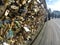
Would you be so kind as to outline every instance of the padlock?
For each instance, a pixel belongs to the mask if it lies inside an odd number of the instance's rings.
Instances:
[[[21,28],[20,25],[21,24],[17,21],[15,21],[16,26],[19,28]]]
[[[5,15],[5,16],[9,16],[8,15],[10,11],[8,10],[6,10]]]
[[[6,35],[7,37],[7,39],[12,38],[13,38],[14,34],[13,30],[11,29],[9,29]]]

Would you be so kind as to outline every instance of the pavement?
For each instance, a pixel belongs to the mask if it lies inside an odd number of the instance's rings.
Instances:
[[[56,19],[51,19],[50,21],[46,22],[41,32],[37,38],[32,45],[60,45],[60,19],[58,18]]]

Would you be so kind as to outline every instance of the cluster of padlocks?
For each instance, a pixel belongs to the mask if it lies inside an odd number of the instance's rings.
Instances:
[[[0,45],[25,45],[26,43],[33,40],[33,36],[36,34],[38,33],[36,33],[38,30],[39,25],[42,26],[40,25],[44,24],[44,20],[45,10],[43,6],[43,4],[39,4],[41,3],[36,0],[16,0],[12,2],[10,3],[11,2],[7,3],[9,2],[6,3],[6,8],[3,14],[3,15],[0,16]],[[3,44],[1,44],[1,43],[2,43]]]

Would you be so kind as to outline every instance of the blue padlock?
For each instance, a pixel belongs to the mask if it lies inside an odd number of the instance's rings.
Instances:
[[[7,32],[7,36],[8,40],[9,38],[13,38],[14,34],[15,33],[11,30],[13,29],[9,29],[9,31]]]

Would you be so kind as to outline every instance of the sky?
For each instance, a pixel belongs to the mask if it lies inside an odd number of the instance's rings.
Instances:
[[[49,9],[50,7],[52,11],[55,10],[56,10],[60,11],[60,0],[46,0],[47,6]]]

